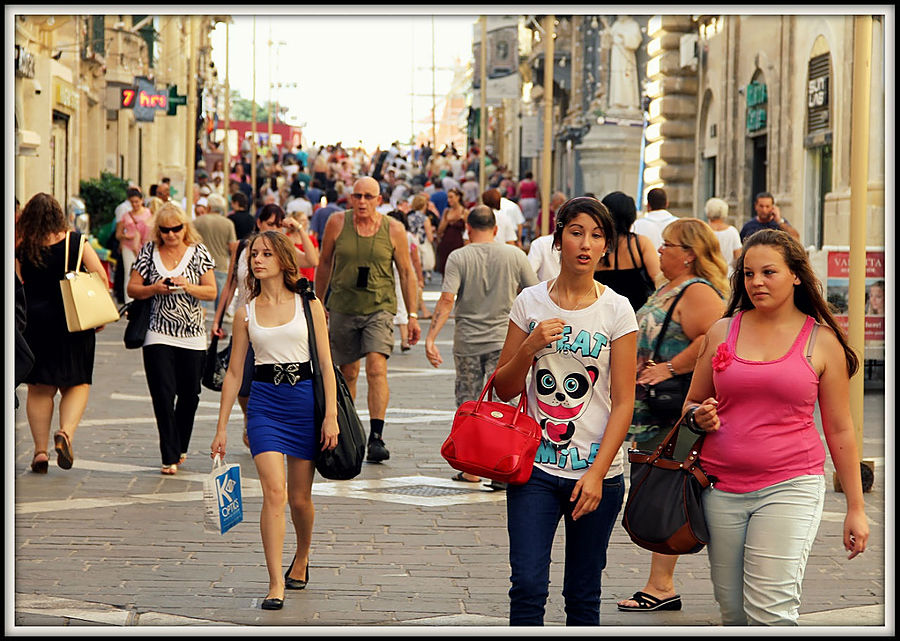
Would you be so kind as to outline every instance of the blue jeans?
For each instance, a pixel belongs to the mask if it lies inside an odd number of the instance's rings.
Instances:
[[[624,499],[624,476],[620,475],[604,480],[602,499],[596,510],[573,521],[571,515],[575,503],[569,500],[577,480],[553,476],[535,467],[529,482],[519,486],[510,485],[507,490],[507,510],[511,574],[510,603],[510,626],[543,625],[545,605],[549,592],[549,573],[552,544],[561,517],[565,518],[565,567],[563,589],[567,625],[598,626],[601,588],[601,574],[606,565],[608,543]]]
[[[816,535],[822,514],[825,491],[825,479],[821,474],[796,477],[753,492],[731,493],[709,488],[703,495],[703,505],[710,536],[708,551],[715,598],[719,604],[724,625],[797,625],[802,581],[809,552]]]

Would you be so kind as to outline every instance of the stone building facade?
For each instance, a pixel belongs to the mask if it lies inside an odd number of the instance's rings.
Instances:
[[[209,72],[209,33],[219,18],[204,16],[77,15],[23,15],[13,15],[15,38],[14,130],[15,138],[15,195],[23,205],[36,192],[52,193],[63,206],[79,192],[79,180],[97,178],[103,170],[138,184],[145,192],[163,176],[169,176],[178,192],[183,196],[189,145],[187,106],[167,105],[176,94],[185,103],[190,72],[198,79],[198,105]],[[135,103],[128,106],[125,90],[139,86],[147,96],[156,95],[155,107],[139,109],[139,95],[131,96]],[[196,69],[188,69],[187,42],[192,42]],[[166,95],[166,108],[161,108],[162,95]]]

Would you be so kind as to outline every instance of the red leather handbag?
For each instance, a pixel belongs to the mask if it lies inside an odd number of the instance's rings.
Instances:
[[[526,413],[527,399],[523,391],[517,407],[493,400],[493,373],[477,401],[467,401],[458,408],[454,418],[450,434],[441,447],[441,454],[451,467],[467,473],[510,484],[524,484],[531,476],[535,455],[541,439],[541,429],[538,423]]]

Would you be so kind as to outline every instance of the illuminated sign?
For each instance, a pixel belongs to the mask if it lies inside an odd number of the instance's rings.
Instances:
[[[152,122],[157,111],[168,111],[169,105],[169,94],[167,90],[158,90],[149,79],[142,77],[135,77],[136,86],[121,89],[121,107],[133,109],[136,121],[147,122]]]

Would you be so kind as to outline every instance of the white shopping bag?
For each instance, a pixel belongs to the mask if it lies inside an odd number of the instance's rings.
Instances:
[[[240,464],[226,464],[217,453],[213,462],[212,470],[203,483],[204,514],[204,530],[211,533],[224,534],[243,520],[240,469]]]

